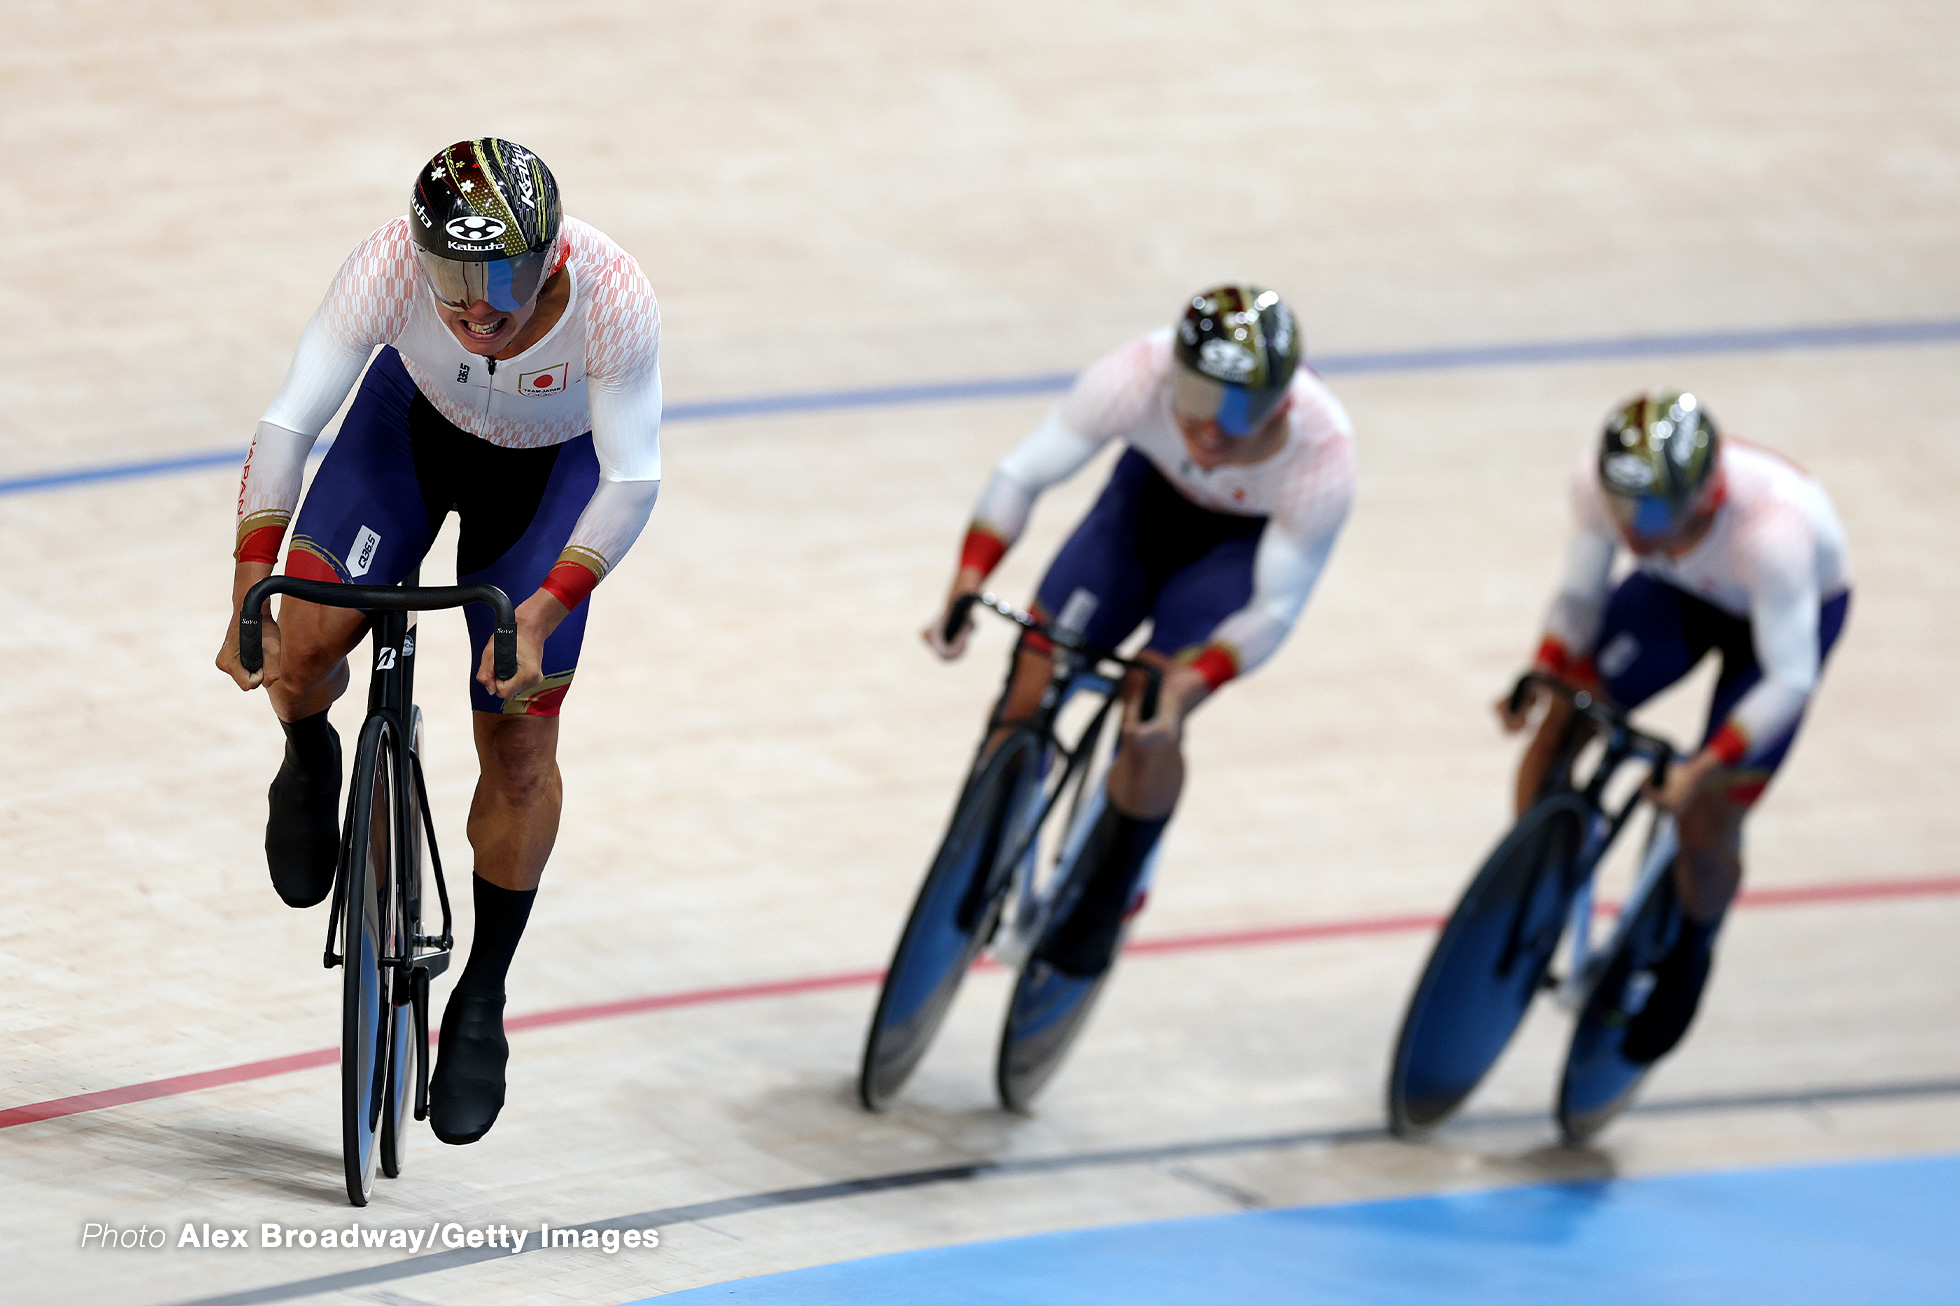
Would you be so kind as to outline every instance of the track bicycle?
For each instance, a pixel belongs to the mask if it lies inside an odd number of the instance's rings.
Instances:
[[[408,1112],[423,1121],[428,1112],[429,984],[449,966],[453,943],[451,911],[421,764],[422,714],[413,701],[416,613],[485,602],[495,611],[494,670],[500,680],[516,674],[514,611],[507,596],[494,585],[439,587],[349,585],[276,576],[257,582],[246,595],[239,623],[241,664],[254,674],[263,668],[262,609],[276,593],[323,606],[369,611],[373,653],[368,708],[354,757],[323,961],[327,968],[344,965],[342,1030],[340,1050],[343,1155],[348,1199],[356,1207],[368,1204],[377,1171],[394,1178],[401,1172]],[[443,921],[438,934],[423,934],[423,852],[426,845]]]
[[[989,719],[948,825],[895,948],[867,1034],[858,1083],[859,1099],[868,1110],[882,1110],[913,1071],[943,1021],[961,982],[984,948],[1018,974],[996,1058],[996,1088],[1003,1106],[1022,1110],[1053,1075],[1084,1023],[1108,974],[1084,978],[1060,973],[1039,959],[1039,945],[1050,925],[1066,919],[1096,869],[1078,856],[1106,801],[1104,787],[1118,732],[1108,728],[1128,676],[1141,676],[1138,720],[1154,718],[1162,681],[1157,668],[1081,642],[1075,634],[985,594],[963,596],[948,613],[947,639],[955,637],[976,604],[1053,644],[1052,675],[1034,714],[1012,724],[1003,718],[1017,658],[1011,657],[1005,685]]]
[[[1585,692],[1533,671],[1518,679],[1510,698],[1515,712],[1535,685],[1563,698],[1574,708],[1539,796],[1494,850],[1466,890],[1442,931],[1413,993],[1396,1043],[1387,1092],[1390,1127],[1398,1136],[1412,1137],[1438,1124],[1467,1098],[1502,1053],[1539,991],[1548,990],[1578,1015],[1561,1078],[1556,1110],[1563,1138],[1576,1145],[1596,1135],[1631,1100],[1650,1066],[1624,1055],[1626,1031],[1653,989],[1656,967],[1675,941],[1683,919],[1672,870],[1679,847],[1672,816],[1656,810],[1632,888],[1603,941],[1598,939],[1594,878],[1603,858],[1678,754],[1667,740],[1634,727],[1623,713]],[[1630,763],[1646,766],[1629,793],[1613,783]],[[1567,939],[1563,977],[1552,970],[1561,938]]]

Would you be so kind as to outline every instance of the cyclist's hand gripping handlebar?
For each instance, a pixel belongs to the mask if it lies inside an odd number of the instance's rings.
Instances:
[[[1138,708],[1138,721],[1147,723],[1156,717],[1160,703],[1162,676],[1158,667],[1141,661],[1123,658],[1115,652],[1088,645],[1079,638],[1005,602],[990,593],[960,595],[949,609],[943,633],[948,644],[957,636],[975,605],[983,606],[1016,623],[1028,631],[1042,636],[1055,645],[1092,662],[1110,662],[1141,673],[1145,679]]]
[[[975,593],[966,593],[957,597],[949,608],[944,626],[941,632],[942,642],[949,646],[953,644],[966,624],[972,609],[981,597]]]
[[[262,607],[274,594],[286,594],[302,601],[330,607],[365,610],[428,611],[460,607],[472,602],[490,605],[495,616],[493,635],[495,674],[499,680],[509,680],[517,671],[515,616],[509,597],[498,587],[486,584],[444,587],[357,586],[272,575],[248,590],[239,618],[239,649],[241,665],[250,673],[259,673],[263,667]]]
[[[1657,789],[1663,787],[1676,754],[1671,742],[1633,727],[1625,714],[1588,691],[1575,688],[1563,681],[1539,671],[1530,671],[1519,677],[1509,696],[1508,706],[1514,715],[1523,711],[1534,689],[1544,689],[1568,702],[1573,709],[1589,717],[1602,728],[1610,732],[1622,732],[1634,752],[1650,760],[1653,769],[1650,783]]]

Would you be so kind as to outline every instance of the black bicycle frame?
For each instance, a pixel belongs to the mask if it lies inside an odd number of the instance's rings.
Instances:
[[[447,966],[453,943],[451,906],[442,869],[420,761],[411,733],[416,613],[485,603],[495,612],[493,667],[497,679],[507,679],[517,671],[514,612],[507,594],[493,585],[419,588],[412,575],[404,586],[358,586],[273,575],[255,584],[247,594],[239,620],[240,661],[248,672],[258,673],[263,667],[262,610],[272,596],[279,594],[323,606],[367,611],[372,635],[372,662],[367,716],[383,718],[388,752],[397,776],[392,817],[397,837],[390,842],[399,857],[414,818],[412,808],[418,806],[443,917],[440,935],[414,933],[404,939],[404,954],[379,959],[392,973],[390,1000],[399,1007]],[[344,960],[334,949],[348,872],[345,846],[336,873],[322,965],[331,968]],[[420,906],[419,897],[410,906],[419,925]],[[420,1019],[424,1004],[415,1004]]]
[[[1161,672],[1154,665],[1120,656],[1116,652],[1089,645],[1073,635],[987,594],[967,594],[954,601],[944,630],[949,642],[957,635],[975,605],[983,606],[1050,642],[1055,648],[1050,679],[1034,715],[1012,728],[1034,731],[1045,745],[1051,745],[1066,761],[1060,777],[1047,787],[1036,819],[1027,822],[1021,845],[995,863],[1000,869],[1017,866],[1046,824],[1055,802],[1092,757],[1109,716],[1119,697],[1123,676],[1133,671],[1143,675],[1144,686],[1138,707],[1138,720],[1147,722],[1156,716],[1161,690]],[[1062,739],[1054,726],[1074,680],[1085,673],[1109,680],[1113,688],[1071,746]],[[1002,717],[1019,658],[1009,660],[1005,685],[987,724],[987,735],[1007,724]],[[983,747],[978,753],[969,777],[977,772],[989,754]],[[1101,673],[1104,663],[1122,667],[1122,672],[1112,677]],[[1081,802],[1080,787],[1074,801]]]
[[[1612,845],[1643,798],[1637,787],[1615,811],[1608,808],[1604,792],[1622,765],[1639,757],[1651,764],[1651,784],[1663,785],[1675,753],[1669,741],[1635,728],[1624,713],[1587,692],[1536,670],[1521,676],[1512,689],[1508,704],[1514,713],[1521,710],[1534,686],[1564,699],[1573,710],[1564,727],[1555,756],[1539,795],[1540,799],[1565,788],[1577,793],[1591,814],[1587,822],[1585,836],[1566,873],[1576,885],[1591,876],[1598,861]],[[1499,974],[1507,973],[1517,956],[1534,951],[1544,940],[1518,937],[1526,914],[1519,912],[1499,962]],[[1571,774],[1579,755],[1596,731],[1604,735],[1602,755],[1583,786],[1574,785]],[[1524,893],[1527,900],[1537,891],[1536,875]],[[1563,918],[1548,924],[1551,929],[1563,929]]]

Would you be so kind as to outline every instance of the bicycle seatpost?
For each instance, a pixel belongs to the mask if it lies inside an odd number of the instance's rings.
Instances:
[[[435,611],[482,603],[491,607],[495,616],[493,670],[498,680],[509,680],[517,671],[514,610],[509,597],[497,586],[485,584],[445,587],[418,587],[349,585],[273,575],[255,584],[248,592],[239,619],[240,662],[248,672],[257,673],[263,669],[262,608],[273,595],[282,594],[322,606],[371,611]]]

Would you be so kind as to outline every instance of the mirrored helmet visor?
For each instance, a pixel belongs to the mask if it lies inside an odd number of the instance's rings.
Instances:
[[[515,312],[535,299],[547,275],[550,251],[528,252],[508,258],[483,261],[452,260],[418,249],[417,257],[433,293],[444,306],[461,312],[479,300],[502,312]]]
[[[1675,530],[1689,515],[1689,505],[1674,504],[1662,495],[1630,495],[1608,492],[1602,496],[1611,515],[1623,533],[1644,539],[1660,539]]]
[[[1177,412],[1190,418],[1214,420],[1224,434],[1234,437],[1248,436],[1262,428],[1287,392],[1285,387],[1260,389],[1224,383],[1202,375],[1182,366],[1174,367],[1173,405]]]

